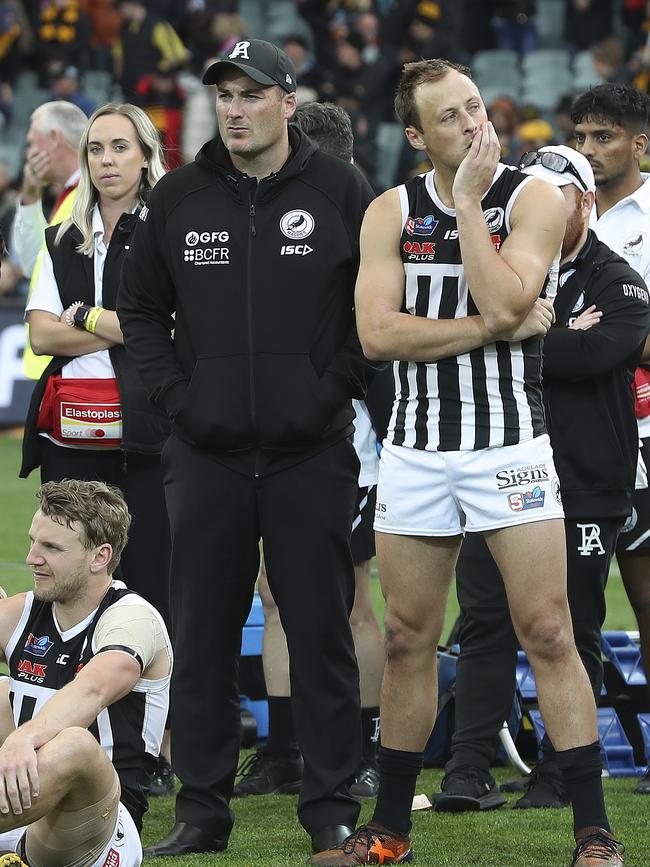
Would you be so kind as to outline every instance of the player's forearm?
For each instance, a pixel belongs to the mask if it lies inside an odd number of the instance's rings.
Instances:
[[[101,689],[94,685],[87,683],[79,684],[73,681],[54,695],[33,719],[21,725],[17,732],[21,737],[29,740],[36,750],[50,741],[66,728],[75,727],[88,728],[105,706]]]
[[[521,280],[508,264],[499,255],[493,243],[486,225],[480,201],[460,199],[455,202],[457,222],[463,265],[470,293],[488,329],[494,336],[514,329],[523,321],[533,302],[526,294]]]
[[[387,311],[373,317],[372,323],[359,317],[359,334],[365,355],[372,360],[394,360],[434,362],[442,358],[461,354],[492,342],[497,339],[486,326],[481,315],[457,319],[435,320],[394,311]]]

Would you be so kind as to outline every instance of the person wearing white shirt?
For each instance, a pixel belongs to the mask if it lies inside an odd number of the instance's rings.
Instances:
[[[591,162],[596,184],[596,203],[591,216],[591,226],[601,240],[629,262],[647,283],[650,279],[650,176],[640,172],[640,161],[648,146],[647,128],[650,117],[648,97],[631,86],[607,83],[595,87],[578,97],[572,106],[571,117],[575,127],[575,147]],[[632,514],[623,528],[617,547],[616,554],[622,578],[639,626],[641,650],[645,670],[650,673],[650,490],[646,487],[635,490]],[[643,399],[644,392],[650,393],[650,338],[648,338],[635,379],[637,417],[641,442],[641,456],[646,467],[650,464],[650,399]],[[633,791],[650,796],[650,769]]]
[[[32,114],[26,140],[27,147],[21,191],[12,233],[13,245],[18,262],[24,274],[29,278],[33,271],[44,240],[44,231],[48,224],[43,208],[42,196],[46,188],[56,198],[49,219],[54,215],[65,196],[76,187],[79,177],[78,145],[87,123],[87,117],[76,105],[63,101],[52,101],[39,106]]]
[[[143,386],[124,349],[121,331],[115,310],[122,265],[147,194],[164,172],[160,141],[154,125],[142,110],[130,105],[109,104],[96,111],[88,122],[80,142],[80,181],[71,217],[46,230],[43,260],[26,312],[34,354],[53,356],[34,389],[26,421],[20,476],[25,477],[39,466],[42,482],[71,478],[101,480],[121,489],[134,519],[129,541],[122,558],[120,576],[168,619],[169,526],[164,501],[160,452],[169,432],[167,419],[149,403]]]

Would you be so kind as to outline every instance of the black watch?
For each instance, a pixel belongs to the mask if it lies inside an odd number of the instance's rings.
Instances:
[[[88,316],[92,308],[90,305],[83,304],[76,308],[73,317],[74,326],[85,330],[85,324]]]

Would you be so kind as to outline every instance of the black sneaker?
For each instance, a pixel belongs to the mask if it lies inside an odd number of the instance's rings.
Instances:
[[[512,806],[516,809],[552,808],[564,808],[570,806],[563,778],[559,769],[550,769],[543,765],[538,765],[531,773],[525,794]]]
[[[650,767],[645,775],[641,779],[633,790],[634,794],[643,795],[650,795]]]
[[[515,778],[507,780],[501,783],[499,787],[501,792],[520,794],[525,793],[531,781],[531,773]]]
[[[491,775],[475,767],[467,766],[460,766],[451,771],[443,777],[440,793],[434,793],[430,798],[434,811],[454,813],[458,812],[490,810],[503,806],[506,802],[506,798],[500,793],[499,789]]]
[[[353,796],[361,798],[376,798],[379,787],[379,773],[374,759],[363,759],[356,777],[355,781],[350,788],[350,792]]]
[[[158,767],[153,776],[149,793],[150,796],[156,797],[174,794],[176,786],[176,779],[172,768],[170,764],[164,757],[160,756],[158,762]]]
[[[234,797],[242,797],[256,795],[279,794],[296,794],[300,792],[304,764],[302,757],[299,752],[285,753],[275,753],[262,748],[246,758],[237,769],[237,775],[240,779],[234,788],[233,793]]]

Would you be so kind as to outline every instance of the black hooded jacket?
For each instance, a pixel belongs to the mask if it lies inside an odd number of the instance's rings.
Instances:
[[[558,293],[554,303],[556,322],[544,340],[543,387],[547,426],[553,448],[555,465],[559,476],[565,514],[570,518],[625,518],[631,510],[638,450],[638,432],[631,384],[650,325],[649,292],[639,274],[589,230],[586,242],[574,260],[563,265],[560,270]],[[587,331],[567,327],[592,304],[602,313],[602,320]]]
[[[166,175],[156,186],[125,261],[117,310],[128,351],[145,383],[151,400],[167,412],[179,437],[239,471],[256,477],[294,463],[350,434],[353,415],[350,398],[363,398],[369,367],[362,354],[354,324],[353,295],[359,260],[358,240],[362,217],[373,195],[367,182],[353,166],[323,153],[306,137],[290,126],[291,155],[281,170],[258,182],[234,169],[225,146],[218,138],[205,145],[194,162]]]

